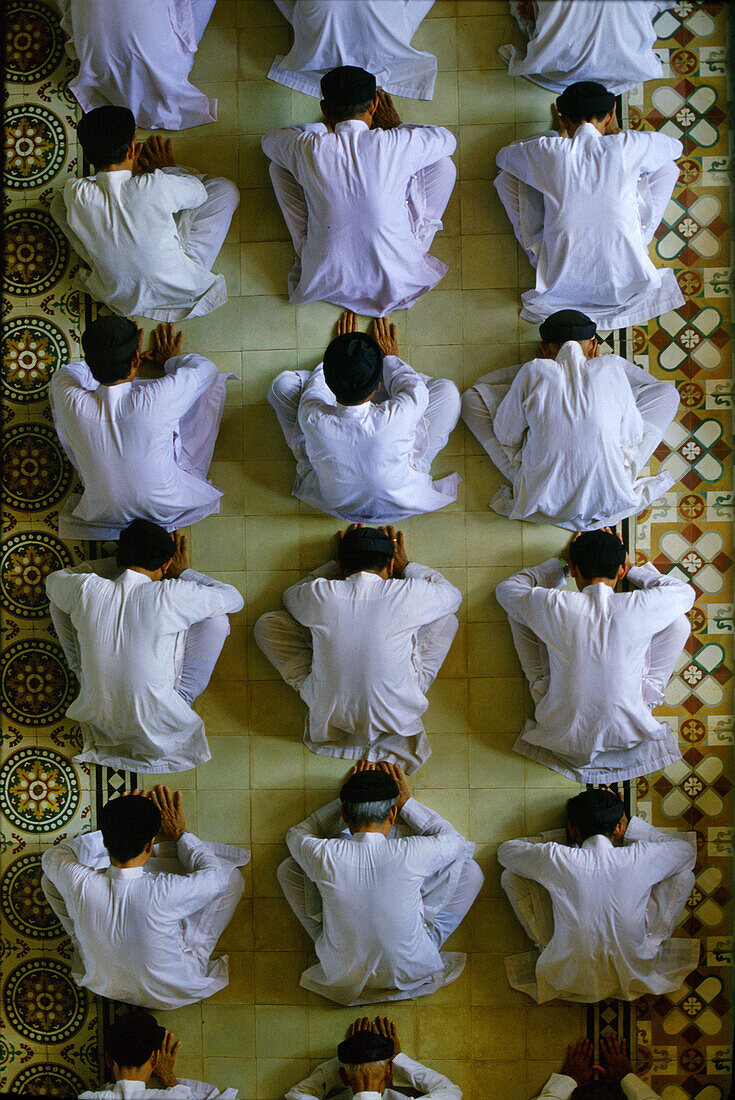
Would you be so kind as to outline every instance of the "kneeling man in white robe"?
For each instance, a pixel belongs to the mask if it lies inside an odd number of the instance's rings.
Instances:
[[[83,750],[74,759],[142,773],[175,772],[191,769],[211,758],[202,720],[190,706],[207,686],[229,631],[228,615],[243,609],[243,599],[237,589],[188,568],[186,537],[138,519],[121,533],[116,558],[52,572],[46,581],[51,617],[68,663],[80,683],[79,694],[65,713],[83,727]]]
[[[175,1073],[175,1062],[181,1043],[164,1027],[159,1025],[151,1014],[143,1010],[132,1010],[118,1016],[107,1030],[105,1038],[105,1063],[113,1079],[97,1090],[86,1091],[78,1095],[81,1100],[188,1100],[237,1100],[237,1089],[227,1088],[221,1091],[205,1083],[179,1077]],[[153,1081],[158,1082],[160,1087],[149,1087]]]
[[[437,510],[456,500],[459,478],[456,473],[432,482],[430,471],[432,461],[445,445],[460,416],[460,397],[454,382],[421,375],[399,358],[396,328],[383,319],[372,322],[372,336],[358,332],[356,315],[348,312],[339,320],[337,337],[327,346],[323,362],[312,371],[284,371],[275,379],[268,397],[298,464],[293,496],[349,522],[388,524],[418,513]]]
[[[239,203],[239,190],[232,181],[175,166],[171,141],[152,136],[142,148],[136,145],[135,117],[126,107],[108,106],[95,108],[80,119],[76,133],[85,156],[96,169],[96,175],[69,179],[52,200],[50,211],[84,265],[79,281],[86,292],[123,316],[141,315],[163,321],[174,321],[205,315],[228,301],[224,276],[211,272]]]
[[[361,67],[373,72],[379,85],[389,93],[403,97],[428,100],[432,98],[437,69],[436,56],[411,47],[411,41],[421,22],[434,4],[433,0],[284,0],[274,1],[293,28],[294,42],[289,54],[276,57],[268,74],[270,79],[311,96],[320,97],[320,80],[330,70],[344,64]]]
[[[59,533],[65,538],[114,539],[135,518],[145,518],[171,531],[194,523],[219,510],[222,492],[207,479],[224,407],[227,374],[220,373],[214,363],[201,355],[181,353],[182,333],[174,337],[172,325],[159,325],[151,339],[151,350],[143,356],[140,351],[143,334],[132,321],[115,315],[101,317],[88,326],[81,339],[85,358],[54,371],[48,390],[57,435],[83,484],[83,494],[70,495],[59,515]],[[164,371],[160,378],[138,378],[142,359]]]
[[[240,868],[249,862],[250,852],[238,847],[203,842],[186,829],[180,791],[173,794],[168,787],[158,787],[153,791],[119,797],[107,803],[100,814],[100,830],[82,835],[46,850],[42,857],[42,887],[52,909],[71,938],[74,949],[72,974],[78,984],[101,996],[149,1008],[175,1009],[201,1000],[228,986],[228,956],[209,960],[219,938],[230,921],[245,887]],[[168,843],[154,844],[157,834]]]
[[[599,1039],[599,1065],[594,1062],[594,1049],[591,1040],[584,1038],[568,1046],[566,1058],[559,1073],[553,1073],[536,1100],[661,1100],[660,1095],[655,1091],[635,1073],[627,1051],[625,1039],[620,1040],[611,1029],[601,1033]],[[597,1073],[602,1075],[598,1078],[594,1077]]]
[[[603,331],[643,323],[685,304],[673,270],[655,268],[647,252],[679,176],[676,160],[682,153],[682,142],[661,132],[619,130],[615,116],[615,97],[601,85],[585,81],[568,87],[556,102],[563,131],[518,141],[500,150],[495,161],[501,170],[494,183],[517,238],[537,272],[535,289],[522,293],[522,317],[537,324],[559,309],[574,307],[586,313]]]
[[[426,995],[459,977],[467,956],[439,950],[467,913],[482,886],[483,873],[472,857],[474,849],[447,821],[411,797],[400,768],[383,762],[373,766],[362,760],[351,772],[337,799],[289,831],[285,839],[291,855],[278,869],[279,882],[296,915],[314,942],[318,963],[302,973],[301,985],[327,998],[348,1005],[403,999]]]
[[[577,534],[568,547],[569,569],[579,591],[567,590],[565,563],[557,558],[524,570],[497,585],[494,594],[507,613],[515,645],[535,703],[535,718],[529,719],[514,746],[515,750],[580,783],[612,783],[653,773],[681,758],[677,740],[667,723],[656,721],[651,711],[664,700],[666,686],[691,631],[686,615],[696,599],[693,587],[672,575],[661,574],[651,563],[633,567],[619,537],[608,529]],[[616,593],[615,585],[626,577],[634,590]]]
[[[668,472],[643,477],[637,476],[662,439],[680,404],[675,385],[655,380],[647,372],[615,354],[601,354],[594,322],[578,311],[562,309],[541,324],[539,356],[520,367],[505,368],[480,378],[462,397],[462,418],[513,487],[501,486],[490,505],[495,511],[513,518],[554,524],[574,530],[589,530],[612,524],[645,509],[672,486],[674,479]]]
[[[254,626],[256,642],[287,683],[297,690],[309,708],[303,741],[312,752],[339,757],[391,761],[411,774],[427,759],[431,751],[421,718],[428,705],[425,693],[437,675],[457,632],[461,593],[437,571],[407,560],[402,533],[356,526],[340,537],[337,562],[331,561],[285,591],[282,599],[286,610],[263,614]]]
[[[386,1017],[377,1017],[373,1020],[364,1017],[356,1020],[349,1026],[346,1038],[337,1046],[337,1056],[317,1066],[310,1075],[287,1092],[284,1100],[349,1100],[358,1095],[382,1096],[384,1100],[402,1100],[408,1094],[428,1100],[461,1100],[462,1091],[443,1075],[412,1059],[402,1052],[394,1022]]]
[[[288,279],[289,300],[295,303],[325,300],[360,314],[381,318],[393,310],[407,308],[439,282],[449,268],[428,253],[455,184],[456,170],[451,158],[457,142],[450,130],[436,125],[402,125],[388,94],[377,90],[374,75],[360,68],[344,66],[331,71],[321,80],[323,123],[288,126],[263,136],[262,147],[271,164],[271,178],[297,257]]]
[[[560,93],[571,83],[586,81],[602,81],[613,94],[618,95],[647,80],[661,78],[664,66],[653,48],[657,38],[654,21],[661,11],[675,6],[675,0],[577,0],[538,0],[533,4],[535,22],[523,58],[512,44],[501,46],[497,52],[508,62],[508,75],[526,77],[535,83]],[[525,21],[517,13],[520,6],[511,4],[511,9],[525,31]]]
[[[66,51],[71,58],[79,61],[79,72],[68,85],[84,112],[108,104],[129,107],[142,127],[149,129],[179,130],[212,122],[217,119],[217,99],[211,99],[191,84],[188,77],[200,41],[215,5],[215,0],[174,0],[168,3],[153,3],[149,0],[93,0],[59,0],[62,14],[61,26],[68,36]]]
[[[671,938],[695,881],[696,835],[670,836],[634,815],[628,822],[621,799],[610,789],[588,789],[567,802],[568,842],[562,832],[508,841],[498,847],[498,860],[505,869],[500,879],[517,917],[539,950],[505,959],[510,984],[542,1003],[556,998],[587,1003],[610,998],[632,1000],[646,994],[660,995],[678,990],[699,959],[700,943],[694,938]]]

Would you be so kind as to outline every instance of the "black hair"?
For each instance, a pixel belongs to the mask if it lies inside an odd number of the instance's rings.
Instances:
[[[585,122],[602,121],[609,113],[609,111],[599,111],[601,110],[592,111],[582,106],[571,107],[564,111],[560,111],[560,115],[568,120],[575,125]]]
[[[386,568],[392,559],[392,554],[386,554],[373,550],[364,550],[357,546],[349,544],[345,547],[343,538],[340,543],[338,554],[338,560],[346,577],[360,571],[373,571],[380,572]]]
[[[125,361],[111,359],[103,362],[90,363],[87,359],[87,364],[95,380],[102,385],[110,385],[123,380],[129,376],[133,361],[137,353],[137,347],[131,354],[129,360]]]
[[[346,105],[340,104],[331,104],[328,100],[323,101],[323,113],[330,123],[334,125],[341,122],[365,113],[369,108],[372,102],[372,98],[361,104]]]
[[[161,817],[159,809],[151,799],[135,794],[119,797],[107,802],[100,813],[99,822],[104,844],[111,858],[119,862],[124,863],[139,856],[147,845],[157,834],[161,825]]]
[[[626,551],[621,541],[615,534],[601,530],[583,532],[569,544],[569,565],[574,565],[585,582],[598,577],[612,580],[616,578],[619,568],[625,563]]]
[[[175,543],[173,537],[161,526],[140,518],[134,520],[120,533],[117,550],[117,562],[120,567],[136,566],[154,572],[162,567],[175,553]]]
[[[139,1068],[147,1062],[153,1053],[161,1049],[165,1035],[166,1029],[159,1025],[151,1013],[141,1010],[135,1010],[124,1013],[117,1018],[109,1029],[106,1044],[106,1052],[119,1067],[130,1068]]]
[[[112,151],[105,158],[106,164],[93,164],[98,171],[105,171],[111,165],[121,164],[125,159],[130,142],[125,142],[123,145]]]
[[[571,1095],[569,1100],[625,1100],[625,1094],[620,1084],[609,1080],[600,1080],[598,1081],[591,1081],[578,1085]]]
[[[583,842],[590,836],[601,834],[610,837],[613,833],[618,821],[622,818],[624,811],[623,803],[613,791],[601,788],[591,788],[568,800],[566,810],[568,822],[578,828]]]

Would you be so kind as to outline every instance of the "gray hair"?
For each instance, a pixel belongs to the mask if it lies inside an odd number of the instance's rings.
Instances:
[[[358,803],[345,801],[342,802],[345,818],[350,824],[358,826],[376,824],[384,824],[392,808],[395,804],[396,799],[362,802]]]

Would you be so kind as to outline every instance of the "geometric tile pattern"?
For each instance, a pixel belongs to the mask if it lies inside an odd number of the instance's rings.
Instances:
[[[314,365],[338,311],[323,304],[289,307],[282,296],[291,253],[258,147],[261,133],[281,123],[312,120],[314,103],[264,80],[267,60],[287,50],[288,34],[272,0],[219,0],[196,62],[195,83],[221,100],[218,124],[175,136],[176,147],[197,166],[238,179],[244,199],[218,263],[226,275],[232,300],[214,315],[186,325],[188,340],[243,377],[229,397],[211,476],[226,488],[222,515],[198,525],[192,538],[193,565],[242,586],[248,597],[202,706],[215,759],[204,769],[177,777],[203,836],[252,845],[245,901],[227,940],[233,978],[227,991],[166,1021],[184,1040],[181,1074],[240,1087],[241,1096],[274,1100],[328,1053],[352,1010],[339,1010],[297,987],[307,948],[272,875],[286,827],[323,802],[343,769],[301,751],[296,738],[273,735],[302,725],[302,708],[252,646],[252,622],[298,574],[319,563],[337,525],[289,498],[293,469],[265,402],[265,385],[283,367]],[[609,345],[679,387],[683,409],[650,463],[670,470],[677,483],[630,526],[637,557],[691,581],[697,592],[690,639],[661,709],[682,743],[683,760],[625,792],[645,818],[665,827],[693,829],[698,841],[697,881],[680,926],[702,943],[699,965],[676,996],[605,1003],[586,1012],[588,1032],[595,1041],[606,1026],[632,1038],[640,1073],[668,1100],[725,1100],[731,1057],[733,726],[733,596],[731,138],[727,127],[726,4],[684,0],[657,21],[665,76],[624,97],[628,125],[670,133],[684,142],[680,180],[651,249],[657,263],[672,267],[687,301],[653,323],[608,336]],[[89,828],[105,799],[134,785],[136,777],[73,763],[80,731],[62,716],[75,685],[54,637],[42,582],[49,571],[98,551],[58,537],[58,510],[75,481],[52,427],[46,391],[53,371],[76,356],[88,306],[74,287],[75,259],[48,214],[52,192],[81,169],[75,140],[76,104],[67,87],[72,74],[54,8],[40,0],[8,0],[6,20],[6,261],[10,285],[4,304],[1,372],[4,506],[0,558],[2,748],[0,752],[0,953],[5,961],[0,1014],[0,1088],[70,1096],[101,1080],[99,1022],[114,1010],[76,988],[70,976],[71,947],[39,889],[42,847]],[[471,954],[463,978],[430,998],[391,1006],[408,1052],[447,1073],[470,1096],[491,1100],[534,1095],[586,1020],[574,1006],[532,1006],[504,984],[501,953],[521,948],[498,888],[494,851],[499,838],[549,827],[569,787],[509,751],[527,705],[503,620],[488,595],[488,553],[493,581],[563,545],[558,532],[488,517],[495,471],[461,428],[438,463],[464,475],[457,506],[404,524],[411,551],[442,570],[466,595],[458,637],[430,697],[427,724],[434,754],[415,779],[416,791],[474,839],[488,881],[455,945]],[[537,332],[517,319],[517,299],[531,279],[493,195],[493,149],[541,128],[551,97],[505,75],[495,47],[518,34],[504,4],[475,0],[438,0],[415,41],[440,59],[433,103],[400,103],[406,120],[448,123],[458,135],[459,182],[433,250],[451,265],[447,278],[408,314],[394,315],[408,362],[466,387],[485,371],[524,360]],[[244,540],[248,565],[226,548]]]

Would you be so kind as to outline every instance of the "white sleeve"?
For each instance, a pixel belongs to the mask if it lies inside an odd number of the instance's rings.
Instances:
[[[564,587],[565,583],[564,566],[560,559],[552,558],[537,566],[525,569],[498,584],[495,589],[495,596],[501,605],[511,617],[521,620],[533,629],[547,621],[548,617],[549,592]]]
[[[177,843],[178,858],[188,874],[184,875],[162,873],[154,877],[152,887],[151,906],[156,905],[161,913],[170,919],[172,915],[182,917],[197,912],[224,890],[232,870],[232,865],[226,864],[203,842],[190,832],[185,832]]]
[[[577,1086],[576,1080],[563,1074],[558,1074],[554,1073],[544,1087],[542,1091],[534,1100],[569,1100]]]
[[[327,129],[325,123],[316,123],[283,127],[270,132],[262,137],[261,143],[264,154],[274,163],[296,175],[299,146],[305,143],[307,135],[311,133],[326,133]]]
[[[655,856],[650,862],[650,871],[649,878],[652,884],[662,881],[670,876],[688,868],[693,869],[696,859],[696,847],[684,836],[677,836],[665,833],[635,815],[630,818],[623,842],[625,846],[638,842],[656,845]]]
[[[425,1097],[429,1100],[462,1100],[462,1090],[443,1075],[410,1058],[402,1052],[395,1057],[393,1062],[394,1068],[393,1083],[404,1088],[409,1088],[420,1096]]]
[[[525,410],[525,403],[527,396],[528,371],[521,367],[512,382],[509,390],[498,406],[493,421],[493,432],[500,445],[511,447],[517,447],[523,442],[528,426]]]
[[[75,851],[73,842],[68,841],[44,850],[41,859],[42,871],[56,888],[65,900],[73,898],[78,892],[83,880],[89,876],[91,869],[86,863],[82,862]]]
[[[404,580],[418,583],[412,585],[413,594],[421,598],[416,600],[417,626],[432,622],[458,610],[462,602],[462,593],[438,571],[416,562],[409,562],[404,572]],[[395,578],[394,583],[401,584],[400,578]]]
[[[46,577],[45,584],[46,592],[51,602],[61,611],[69,614],[75,605],[79,588],[78,584],[72,579],[73,575],[70,569],[63,569],[52,572]]]
[[[320,847],[324,840],[336,838],[342,833],[344,826],[341,816],[341,801],[337,798],[297,825],[290,828],[286,835],[286,844],[291,855],[308,874],[318,866],[313,857],[313,849],[317,843]]]
[[[631,167],[636,168],[640,174],[652,174],[668,164],[682,157],[683,147],[681,141],[659,132],[626,130],[616,136],[614,140],[622,140],[627,159],[632,160]]]
[[[177,1080],[178,1085],[187,1087],[190,1091],[191,1097],[195,1100],[237,1100],[238,1092],[236,1088],[226,1088],[221,1091],[215,1087],[202,1082],[192,1080],[179,1077]],[[168,1090],[160,1090],[161,1100],[165,1100],[166,1095]]]
[[[429,392],[426,384],[416,371],[397,356],[389,355],[383,359],[383,383],[389,395],[389,399],[376,407],[376,416],[380,424],[408,420],[409,425],[416,426],[428,407],[429,399]]]
[[[636,590],[631,595],[635,602],[636,609],[645,617],[645,622],[652,635],[662,630],[691,609],[695,601],[696,595],[694,588],[680,579],[662,573],[650,562],[640,566],[635,566],[629,570],[627,577]]]
[[[169,358],[164,365],[165,377],[146,384],[143,390],[144,398],[151,402],[156,402],[167,420],[178,420],[184,415],[217,378],[219,374],[216,364],[204,357],[193,353]]]
[[[194,623],[222,614],[232,614],[241,610],[244,605],[243,597],[235,587],[187,568],[179,577],[158,582],[162,587],[160,594],[161,610],[166,620],[161,622],[162,633],[177,633]]]
[[[632,1072],[623,1078],[620,1083],[624,1094],[627,1100],[660,1100],[660,1096],[652,1088]]]
[[[426,167],[445,157],[449,157],[455,152],[457,143],[453,133],[445,127],[433,125],[417,124],[401,124],[392,130],[384,131],[384,135],[395,143],[395,153],[396,161],[407,176],[413,175],[422,168]]]
[[[555,844],[543,841],[540,836],[514,839],[500,844],[497,853],[498,862],[505,868],[548,887],[558,880],[558,875],[554,875],[554,868],[551,857]]]
[[[153,174],[155,187],[163,186],[171,206],[172,213],[180,210],[198,208],[206,201],[208,194],[204,185],[198,177],[180,168],[176,167],[157,171]]]
[[[292,1087],[285,1095],[285,1100],[324,1100],[328,1096],[342,1089],[339,1073],[340,1063],[336,1057],[317,1066],[309,1076]]]
[[[452,825],[433,810],[411,797],[404,805],[399,815],[410,829],[413,835],[403,838],[401,842],[410,848],[409,862],[412,868],[427,876],[464,854],[468,854],[475,848]]]

